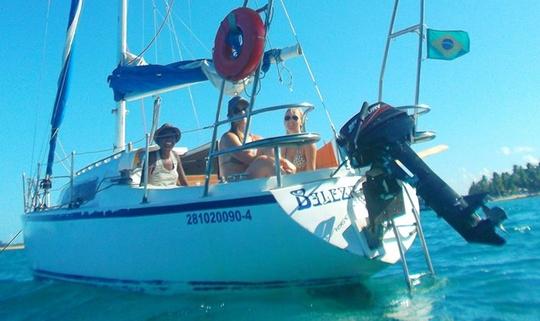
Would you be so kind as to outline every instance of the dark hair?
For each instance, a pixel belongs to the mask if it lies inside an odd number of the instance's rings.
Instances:
[[[245,110],[249,105],[249,102],[244,98],[240,96],[236,96],[232,98],[231,98],[228,103],[228,108],[227,117],[230,118],[236,114],[241,110]],[[238,106],[243,105],[243,108]]]

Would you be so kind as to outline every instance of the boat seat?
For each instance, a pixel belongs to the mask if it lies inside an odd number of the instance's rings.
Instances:
[[[338,166],[338,162],[335,151],[332,140],[317,150],[316,159],[316,169],[336,167]]]
[[[206,179],[206,175],[186,175],[186,177],[188,181],[189,186],[197,186],[204,185]],[[217,184],[219,181],[218,175],[216,174],[211,174],[210,179],[210,184]]]

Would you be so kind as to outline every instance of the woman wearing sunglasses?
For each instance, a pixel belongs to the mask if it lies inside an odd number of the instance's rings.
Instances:
[[[244,150],[232,153],[223,154],[219,156],[220,175],[228,180],[234,179],[234,175],[244,175],[248,178],[269,177],[274,175],[274,165],[275,159],[272,151],[264,149],[260,150],[253,149],[251,150]],[[230,129],[221,138],[219,144],[219,149],[222,150],[242,146],[246,124],[246,118],[240,116],[245,115],[245,109],[249,106],[249,102],[240,96],[236,96],[229,100],[227,118],[235,118],[242,117],[232,122]],[[280,159],[281,170],[286,173],[295,173],[296,170],[293,164],[284,158]],[[259,135],[251,134],[247,137],[246,142],[262,139]]]
[[[312,170],[316,169],[316,152],[317,152],[315,144],[308,144],[295,147],[286,147],[282,148],[281,152],[284,157],[295,165],[297,172]],[[297,108],[291,108],[286,111],[284,118],[284,123],[287,134],[293,134],[300,133],[305,131],[305,116],[301,109]]]

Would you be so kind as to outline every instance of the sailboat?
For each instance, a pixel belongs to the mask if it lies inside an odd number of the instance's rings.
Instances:
[[[72,45],[83,0],[72,0],[64,60],[52,117],[48,163],[44,175],[29,180],[25,197],[24,242],[33,273],[38,277],[158,293],[199,292],[329,286],[360,283],[388,266],[402,262],[408,287],[413,283],[406,262],[406,254],[418,236],[425,255],[430,275],[434,273],[419,216],[418,193],[442,217],[468,241],[499,245],[505,241],[495,233],[496,221],[480,196],[461,197],[437,176],[410,147],[412,143],[431,138],[429,133],[417,131],[415,125],[417,115],[428,108],[416,102],[413,106],[398,108],[381,102],[366,104],[339,130],[333,130],[333,143],[324,147],[329,151],[316,170],[286,175],[275,165],[273,176],[253,179],[229,179],[219,176],[217,160],[222,155],[250,149],[271,149],[278,160],[282,147],[318,143],[322,136],[312,132],[275,136],[248,142],[237,148],[218,150],[217,130],[233,120],[221,118],[221,108],[227,97],[251,88],[250,103],[246,113],[248,133],[251,120],[262,114],[296,108],[311,110],[315,106],[308,103],[292,103],[255,108],[261,71],[266,63],[275,63],[302,54],[300,46],[269,50],[266,45],[275,3],[271,0],[261,8],[240,7],[232,10],[218,27],[213,58],[178,62],[167,65],[147,65],[142,57],[127,52],[126,34],[127,0],[121,1],[120,20],[120,63],[108,78],[117,104],[117,137],[111,155],[72,172],[57,202],[51,202],[51,187],[54,183],[53,164],[68,80]],[[200,82],[211,82],[218,88],[216,112],[209,143],[182,155],[191,186],[153,187],[147,183],[148,167],[145,162],[152,148],[152,130],[146,134],[145,146],[137,148],[125,143],[126,102],[182,88]],[[483,218],[476,213],[480,206],[487,214]],[[417,26],[422,41],[423,23]]]

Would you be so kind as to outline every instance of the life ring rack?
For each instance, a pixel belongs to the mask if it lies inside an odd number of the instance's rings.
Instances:
[[[265,38],[266,32],[264,23],[258,13],[252,9],[245,7],[241,7],[230,12],[221,23],[216,35],[214,44],[213,59],[216,70],[220,76],[229,81],[237,81],[245,78],[255,71],[259,63],[264,52]]]

